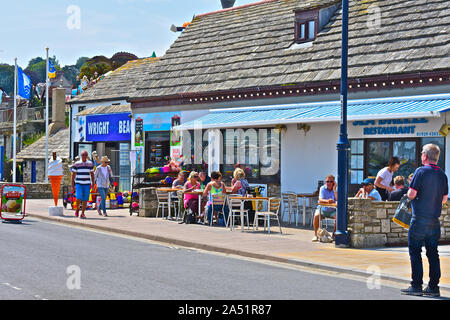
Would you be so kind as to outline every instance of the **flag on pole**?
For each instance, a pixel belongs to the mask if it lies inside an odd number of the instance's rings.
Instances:
[[[48,64],[49,68],[48,73],[48,78],[51,79],[56,77],[56,70],[53,64],[49,58],[48,60]]]
[[[18,95],[25,99],[29,99],[30,98],[31,88],[31,81],[29,77],[23,71],[20,67],[17,68],[18,72]]]
[[[3,93],[2,89],[0,89],[0,105],[2,103]]]

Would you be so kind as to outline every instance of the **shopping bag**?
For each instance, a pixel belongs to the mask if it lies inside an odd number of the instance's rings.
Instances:
[[[409,229],[411,219],[412,219],[411,207],[410,200],[407,195],[406,193],[401,199],[399,204],[396,210],[393,218],[393,222],[397,224],[406,229]]]

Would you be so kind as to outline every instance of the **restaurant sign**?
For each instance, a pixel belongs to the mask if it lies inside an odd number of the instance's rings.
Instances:
[[[421,124],[428,123],[428,119],[424,118],[414,118],[410,119],[394,119],[372,120],[354,121],[352,126],[358,127],[362,127],[363,131],[363,135],[414,135],[416,130],[416,125]]]

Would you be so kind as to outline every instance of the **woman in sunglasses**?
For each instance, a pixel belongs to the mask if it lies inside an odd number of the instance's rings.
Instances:
[[[200,189],[199,175],[196,171],[192,171],[189,176],[188,180],[185,184],[183,188],[184,196],[184,206],[186,209],[188,208],[192,210],[192,211],[195,215],[197,219],[200,218],[200,214],[198,211],[198,195],[192,194],[186,194],[186,192],[191,192],[195,190]]]

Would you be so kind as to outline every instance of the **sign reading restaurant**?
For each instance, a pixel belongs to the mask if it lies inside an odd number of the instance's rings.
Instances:
[[[423,131],[423,125],[429,123],[429,120],[425,118],[413,118],[411,119],[392,119],[372,120],[354,121],[352,126],[363,128],[362,133],[364,136],[377,135],[396,135],[433,136],[435,132],[427,132],[426,135]],[[438,135],[437,131],[435,135]]]

